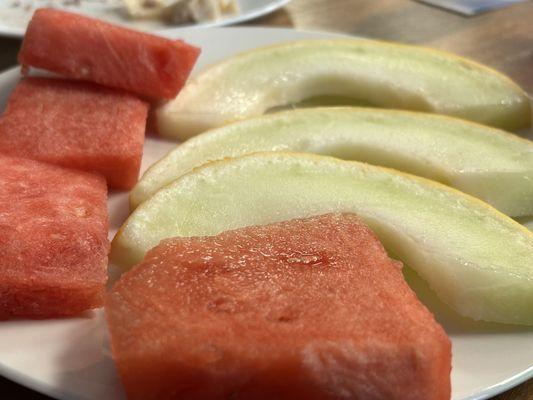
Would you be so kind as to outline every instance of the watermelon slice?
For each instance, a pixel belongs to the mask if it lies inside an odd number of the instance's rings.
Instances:
[[[110,188],[129,189],[136,184],[140,168],[148,108],[148,104],[126,92],[89,83],[45,78],[25,78],[20,82],[11,95],[6,109],[0,121],[0,153],[38,160],[73,168],[100,173],[106,177]]]
[[[42,318],[73,315],[102,305],[106,278],[108,244],[107,233],[108,228],[106,199],[107,191],[104,179],[96,175],[67,169],[31,160],[0,155],[0,320],[15,317]]]
[[[109,86],[125,89],[150,98],[174,98],[186,81],[199,55],[200,50],[180,40],[172,40],[120,27],[92,18],[54,9],[39,9],[35,13],[27,29],[18,60],[24,67],[31,66],[55,72],[70,78],[87,80]]]
[[[375,399],[446,400],[450,398],[450,376],[451,362],[450,343],[445,333],[403,280],[400,264],[390,259],[373,233],[356,216],[347,214],[330,214],[321,216],[229,231],[213,237],[176,238],[166,240],[150,251],[143,262],[122,276],[106,299],[106,310],[111,336],[113,354],[129,399]]]

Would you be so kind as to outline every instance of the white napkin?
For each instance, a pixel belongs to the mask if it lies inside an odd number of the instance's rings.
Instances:
[[[495,9],[500,8],[524,1],[526,0],[418,0],[418,1],[458,13],[464,15],[471,16],[489,11]]]

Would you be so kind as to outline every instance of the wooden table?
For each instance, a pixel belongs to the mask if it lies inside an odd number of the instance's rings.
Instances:
[[[246,25],[264,25],[286,27],[292,27],[299,29],[333,31],[375,38],[427,45],[461,54],[491,66],[507,74],[522,86],[528,93],[533,94],[533,2],[523,3],[474,17],[465,17],[447,12],[412,1],[388,0],[294,0],[283,9]],[[24,400],[48,398],[0,378],[0,398]],[[0,38],[0,69],[4,69],[15,64],[20,41],[15,39]],[[533,379],[495,398],[499,400],[533,400]]]

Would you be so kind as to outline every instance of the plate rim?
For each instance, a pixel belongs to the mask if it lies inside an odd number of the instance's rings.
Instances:
[[[332,37],[357,37],[348,33],[299,29],[284,27],[260,26],[208,26],[193,25],[191,26],[180,26],[165,30],[154,31],[153,33],[158,35],[170,37],[178,35],[183,31],[191,31],[204,30],[208,31],[227,30],[276,31],[289,34],[294,32],[306,34],[323,34]],[[0,375],[22,386],[54,398],[63,399],[79,399],[78,395],[63,389],[52,386],[20,371],[6,366],[0,359]],[[533,378],[533,365],[472,395],[454,400],[485,400],[509,390]],[[0,71],[0,82],[9,75],[15,74],[20,68],[19,66],[14,66]],[[291,0],[280,0],[280,2],[288,3]],[[7,79],[12,79],[12,77],[7,77]],[[97,310],[103,312],[103,309]]]
[[[460,400],[485,400],[505,392],[533,378],[533,365],[523,371],[518,373],[513,376],[485,389],[480,392],[473,395]]]
[[[212,21],[208,21],[203,23],[176,25],[159,29],[152,29],[144,31],[144,33],[170,35],[175,31],[181,29],[213,28],[220,27],[227,27],[230,25],[242,23],[250,21],[267,15],[287,5],[292,0],[270,0],[268,4],[259,8],[253,10],[245,14],[240,14],[233,16]],[[0,37],[21,39],[24,37],[26,29],[3,27],[0,24]],[[124,26],[131,29],[136,29],[125,21],[120,23]]]
[[[77,395],[67,391],[56,388],[30,376],[32,375],[27,375],[19,371],[6,366],[0,361],[0,376],[1,376],[21,386],[50,397],[54,399],[77,400]]]

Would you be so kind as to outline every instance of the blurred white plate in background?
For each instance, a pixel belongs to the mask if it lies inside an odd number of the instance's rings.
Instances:
[[[53,7],[91,16],[145,31],[169,34],[172,30],[185,25],[173,25],[157,20],[135,20],[128,17],[124,8],[122,0],[0,0],[0,36],[23,37],[28,23],[35,9],[42,7]],[[194,24],[194,26],[213,27],[240,23],[266,15],[286,5],[290,0],[236,0],[238,7],[238,12],[233,15],[225,16],[217,20]]]

